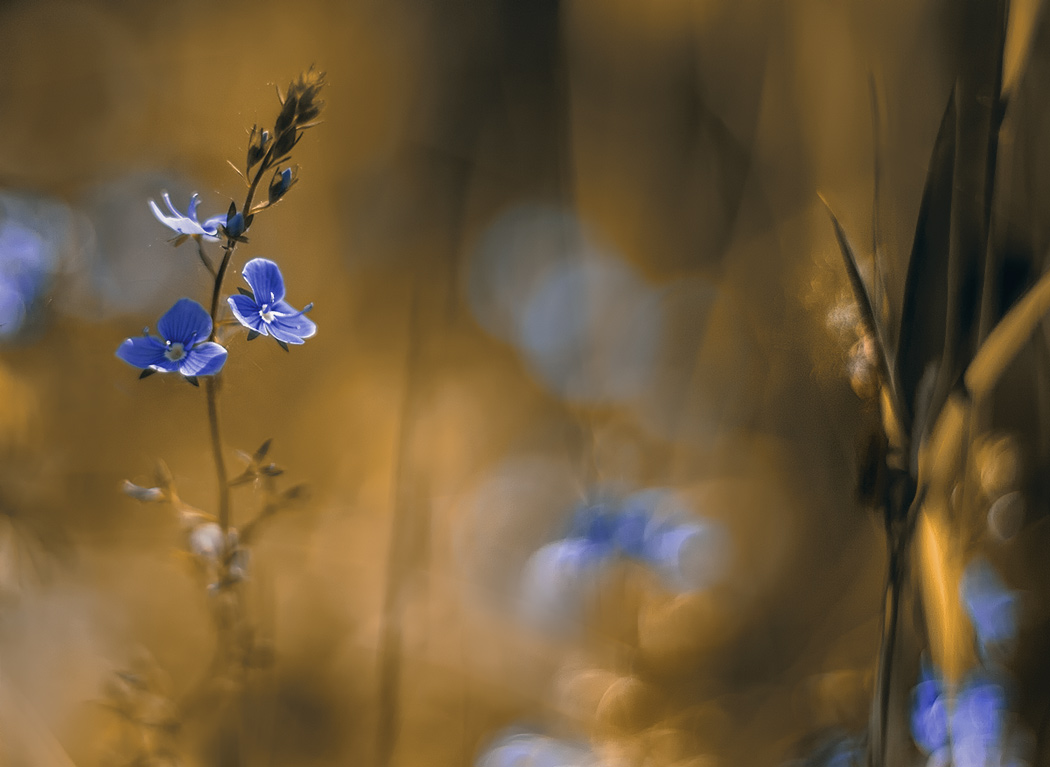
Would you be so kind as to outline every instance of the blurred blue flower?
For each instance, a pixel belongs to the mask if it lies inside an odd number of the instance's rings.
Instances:
[[[603,500],[584,503],[574,510],[570,523],[568,537],[581,539],[609,554],[613,553],[619,524],[619,511],[613,502]]]
[[[45,199],[0,192],[0,338],[13,338],[34,324],[59,263],[62,253],[74,243],[73,215],[65,206]]]
[[[573,514],[567,538],[577,538],[588,543],[595,556],[622,556],[636,560],[654,569],[669,587],[682,591],[698,590],[711,586],[726,569],[728,550],[728,538],[723,528],[714,522],[697,518],[679,509],[667,510],[668,491],[660,489],[648,489],[619,500],[603,500],[582,505]]]
[[[526,619],[553,633],[570,633],[576,629],[591,597],[595,594],[609,558],[607,548],[583,538],[574,537],[554,541],[545,545],[532,554],[525,566],[521,584],[522,608]]]
[[[163,192],[161,197],[172,215],[165,215],[153,200],[149,200],[149,205],[154,215],[159,221],[179,235],[199,237],[207,241],[219,242],[219,226],[226,224],[227,217],[222,215],[211,217],[201,224],[198,220],[197,211],[199,197],[195,192],[190,198],[187,215],[183,215],[174,207],[167,192]]]
[[[566,741],[539,734],[526,732],[511,732],[496,740],[478,759],[476,763],[477,767],[596,767],[600,763],[593,752],[585,745]]]
[[[978,674],[967,679],[953,696],[946,688],[942,680],[924,664],[919,683],[913,691],[911,721],[912,734],[916,744],[923,753],[931,757],[930,763],[955,767],[982,767],[1015,764],[1012,753],[1015,749],[1005,736],[1007,707],[1005,688],[993,678]]]
[[[316,333],[316,325],[304,315],[313,307],[312,302],[299,312],[284,300],[285,287],[282,275],[276,263],[262,258],[256,258],[249,261],[243,269],[243,276],[251,288],[252,295],[232,295],[228,300],[236,319],[252,333],[271,336],[282,344],[301,344]]]
[[[977,558],[967,565],[960,584],[960,598],[971,619],[982,655],[987,658],[990,651],[996,649],[1009,651],[1017,634],[1020,603],[1017,593],[1008,589],[991,565],[982,558]]]
[[[948,714],[943,685],[940,679],[936,677],[924,662],[920,674],[920,680],[913,692],[912,700],[911,727],[913,737],[917,746],[926,754],[931,754],[947,746],[949,737],[948,732]]]
[[[0,336],[12,336],[22,329],[30,309],[41,293],[51,273],[51,254],[47,244],[42,237],[32,230],[12,221],[6,221],[0,229]]]
[[[209,313],[198,303],[186,297],[177,301],[158,321],[159,338],[148,334],[127,339],[117,348],[116,356],[135,367],[161,372],[178,372],[187,377],[212,375],[220,371],[227,359],[227,350],[217,343],[208,340],[212,330],[212,322]]]

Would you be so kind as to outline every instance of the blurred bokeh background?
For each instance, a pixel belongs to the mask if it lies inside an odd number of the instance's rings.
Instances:
[[[900,292],[931,147],[960,55],[951,3],[937,0],[516,0],[98,1],[9,0],[0,6],[0,750],[10,765],[164,764],[133,760],[169,741],[180,765],[471,765],[506,727],[521,726],[585,746],[607,765],[775,765],[801,754],[820,733],[862,731],[870,701],[885,553],[879,521],[856,502],[857,438],[877,416],[849,367],[856,317],[821,193],[871,259],[875,143],[880,141],[879,211],[889,283]],[[245,258],[265,256],[281,263],[293,305],[312,303],[319,334],[287,354],[271,342],[233,337],[221,389],[228,461],[268,440],[291,482],[309,485],[309,500],[272,519],[254,547],[244,601],[266,656],[235,691],[206,684],[216,638],[206,590],[186,558],[174,514],[120,493],[123,479],[149,485],[158,458],[167,462],[187,503],[214,512],[215,483],[203,392],[167,375],[141,380],[113,352],[183,295],[206,303],[211,283],[190,244],[175,249],[146,204],[167,190],[179,207],[199,191],[203,218],[223,212],[244,188],[227,161],[242,164],[250,126],[273,121],[280,89],[311,64],[328,73],[323,120],[295,150],[301,179],[286,199],[258,219],[236,256],[226,293],[236,288]],[[557,577],[529,557],[560,534],[585,499],[626,496],[661,487],[680,515],[719,530],[701,588],[672,589],[632,562],[605,572],[553,633],[530,623],[522,579]],[[1034,55],[1020,89],[1025,118],[1011,140],[1031,148],[1013,180],[1012,220],[1043,248],[1047,240],[1046,29],[1034,27]],[[1039,603],[1041,527],[1035,514],[1010,577]],[[135,721],[114,712],[112,685],[130,674],[147,715]],[[256,504],[250,487],[234,493],[233,525],[244,524]]]

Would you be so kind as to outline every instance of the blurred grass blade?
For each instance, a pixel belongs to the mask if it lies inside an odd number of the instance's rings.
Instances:
[[[905,286],[896,358],[896,377],[904,410],[901,416],[906,430],[916,436],[916,425],[912,423],[916,410],[916,396],[920,381],[931,363],[939,365],[944,349],[948,298],[946,289],[949,264],[950,225],[953,182],[956,128],[955,96],[953,91],[945,110],[933,149],[919,212]]]
[[[883,240],[880,207],[882,176],[883,133],[879,94],[874,74],[869,76],[869,94],[871,105],[873,145],[873,195],[872,216],[873,292],[872,309],[881,324],[883,342],[888,353],[890,347],[895,347],[897,339],[890,336],[890,319],[889,294],[883,269]]]
[[[1002,91],[1002,99],[1007,101],[1020,82],[1030,55],[1044,6],[1044,0],[1010,0],[1004,57]]]
[[[1024,345],[1031,337],[1039,324],[1050,310],[1050,272],[1047,272],[1034,287],[1020,299],[991,332],[977,352],[967,370],[964,379],[966,387],[974,398],[981,398],[990,393],[1009,364],[1013,361]]]
[[[900,418],[899,405],[895,383],[890,374],[892,366],[885,343],[885,334],[881,323],[876,315],[869,293],[860,274],[854,250],[844,230],[827,201],[820,196],[832,222],[846,271],[849,277],[851,288],[863,320],[874,335],[882,378],[890,388],[892,400]]]

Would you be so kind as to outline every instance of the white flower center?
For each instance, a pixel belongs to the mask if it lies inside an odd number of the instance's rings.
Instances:
[[[168,342],[168,348],[163,355],[170,361],[178,361],[185,357],[185,351],[183,343],[172,343]]]
[[[268,324],[272,323],[275,317],[275,313],[271,310],[263,310],[259,312],[263,321]]]

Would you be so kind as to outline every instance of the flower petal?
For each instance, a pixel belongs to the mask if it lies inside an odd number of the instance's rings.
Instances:
[[[226,220],[226,215],[218,215],[207,219],[200,226],[205,233],[204,238],[210,241],[219,241],[218,230],[220,225],[224,225]]]
[[[269,325],[270,333],[274,337],[287,343],[302,344],[304,339],[311,337],[316,334],[316,324],[304,314],[310,307],[299,312],[285,302],[279,301],[272,308],[274,319]]]
[[[199,195],[195,192],[191,197],[188,206],[187,217],[195,223],[197,223],[197,209],[199,202]]]
[[[212,375],[218,373],[224,365],[228,354],[227,350],[218,343],[208,341],[201,343],[189,350],[180,362],[179,371],[183,376],[197,376]]]
[[[212,329],[212,322],[208,313],[200,303],[187,298],[181,298],[158,320],[158,330],[164,339],[172,343],[182,343],[186,348],[199,341],[207,339]]]
[[[255,258],[246,263],[242,273],[254,293],[256,301],[261,305],[274,303],[283,299],[285,295],[284,281],[279,268],[275,262],[261,258]]]
[[[156,219],[169,228],[176,229],[178,224],[178,219],[174,218],[163,213],[153,199],[147,201]]]
[[[165,356],[166,347],[164,343],[152,336],[140,336],[126,339],[117,349],[116,356],[129,364],[141,369],[150,368],[162,371],[168,371],[173,370],[175,366]]]
[[[168,192],[162,192],[162,198],[174,217],[180,219],[185,218],[182,213],[175,208],[171,201]]]
[[[267,335],[266,324],[262,320],[260,307],[254,300],[246,296],[238,294],[229,297],[228,302],[237,320],[246,327],[263,335]]]

